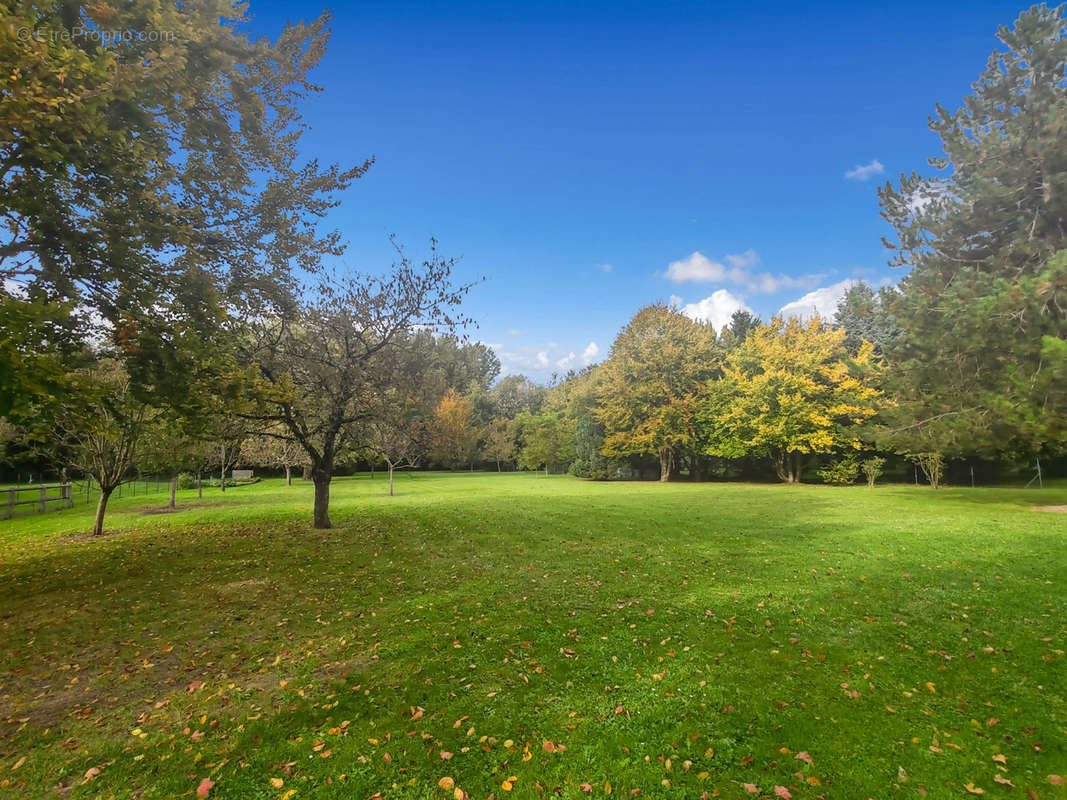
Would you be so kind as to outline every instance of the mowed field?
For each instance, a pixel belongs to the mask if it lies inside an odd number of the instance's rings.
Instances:
[[[89,507],[0,523],[0,797],[157,797],[257,798],[718,797],[728,798],[1067,797],[1067,515],[1034,511],[1031,506],[1067,504],[1067,489],[1020,490],[584,482],[564,476],[458,473],[401,475],[393,498],[380,474],[335,480],[331,531],[310,529],[311,485],[268,480],[250,487],[180,493],[178,512],[160,514],[165,494],[115,500],[107,537],[91,540]]]

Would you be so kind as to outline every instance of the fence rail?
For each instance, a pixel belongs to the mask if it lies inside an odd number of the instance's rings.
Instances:
[[[72,486],[69,482],[59,484],[42,484],[38,486],[9,487],[0,491],[0,493],[6,493],[6,501],[3,505],[3,513],[1,518],[6,519],[16,516],[16,509],[21,506],[33,506],[33,510],[21,512],[25,514],[43,513],[49,510],[49,503],[61,503],[60,508],[71,508],[73,504]],[[20,499],[20,495],[26,493],[33,494],[29,499]],[[50,496],[49,491],[58,490],[59,494]]]

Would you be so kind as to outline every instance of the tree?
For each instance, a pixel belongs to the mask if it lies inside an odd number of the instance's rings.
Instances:
[[[701,387],[720,370],[720,361],[714,329],[709,325],[692,320],[665,304],[656,304],[641,309],[617,336],[608,359],[601,367],[598,388],[596,417],[605,427],[603,454],[609,456],[654,455],[660,459],[660,481],[670,480],[678,452],[693,449],[696,441],[694,422],[695,400]]]
[[[954,112],[938,106],[929,126],[939,135],[945,155],[930,162],[943,173],[929,178],[913,173],[879,191],[883,216],[895,229],[894,264],[911,268],[896,292],[884,295],[886,312],[900,334],[884,348],[893,367],[889,389],[895,404],[880,439],[900,452],[939,453],[947,457],[975,454],[1029,455],[1062,451],[1067,444],[1063,419],[1066,406],[1055,376],[1064,369],[1057,355],[1067,337],[1067,285],[1063,252],[1067,249],[1067,154],[1063,133],[1067,120],[1067,43],[1062,6],[1050,9],[1041,4],[1021,13],[1012,28],[1001,27],[997,35],[1006,48],[992,55],[970,94]]]
[[[389,475],[389,496],[394,494],[394,469],[416,468],[433,444],[433,427],[437,402],[443,392],[443,378],[437,368],[435,342],[423,332],[409,339],[384,368],[386,372],[380,377],[382,388],[378,395],[378,407],[369,423],[365,439],[369,450],[382,458],[386,463]]]
[[[298,109],[305,98],[319,90],[307,77],[324,55],[329,37],[329,16],[286,26],[274,42],[247,34],[246,7],[222,0],[183,3],[149,0],[132,4],[51,2],[7,5],[0,57],[9,73],[0,102],[0,277],[30,284],[54,300],[76,300],[95,309],[114,324],[118,335],[139,335],[153,320],[159,299],[191,298],[235,302],[239,296],[290,284],[289,261],[315,268],[305,255],[339,248],[337,233],[319,235],[314,222],[334,204],[333,195],[364,173],[370,162],[348,170],[299,159],[298,147],[305,128]],[[151,36],[111,37],[90,32],[146,30]],[[186,304],[187,319],[197,316],[197,306]]]
[[[471,402],[450,387],[436,406],[432,419],[433,456],[436,461],[454,466],[467,461],[472,456],[476,443],[475,432],[472,425],[473,409]]]
[[[153,472],[162,471],[169,476],[169,508],[174,509],[176,505],[176,496],[179,474],[188,470],[195,471],[201,462],[209,458],[209,445],[184,429],[181,419],[176,419],[175,415],[161,412],[145,428],[138,465],[140,469]]]
[[[885,308],[892,299],[893,290],[885,287],[877,293],[866,283],[860,282],[848,289],[838,305],[835,317],[835,324],[846,332],[844,343],[849,353],[856,354],[865,342],[870,342],[874,347],[874,354],[879,357],[884,354],[886,347],[891,346],[898,333],[895,329],[892,318],[886,313]]]
[[[58,438],[64,464],[94,479],[100,491],[92,534],[101,536],[107,504],[113,491],[127,480],[136,465],[146,429],[156,417],[156,412],[132,392],[129,378],[119,361],[112,358],[102,358],[80,374],[82,390],[65,398],[55,416],[55,433]]]
[[[710,384],[699,415],[707,454],[734,458],[750,455],[770,456],[781,481],[794,484],[800,480],[803,455],[828,452],[847,447],[858,448],[860,442],[856,426],[873,416],[879,391],[874,384],[876,367],[871,344],[865,344],[854,358],[849,358],[844,348],[845,331],[826,328],[818,317],[805,324],[792,317],[786,320],[776,316],[771,323],[751,331],[743,344],[727,356],[722,379]]]
[[[515,438],[514,426],[508,418],[499,417],[494,419],[483,428],[480,433],[480,438],[482,442],[481,457],[486,461],[496,463],[498,472],[501,471],[501,462],[512,462],[517,456],[518,448]]]
[[[512,420],[522,411],[527,410],[535,414],[540,412],[545,401],[546,389],[523,375],[509,375],[500,379],[487,393],[491,417]]]
[[[309,463],[302,446],[287,434],[287,429],[276,423],[271,430],[271,436],[261,433],[252,437],[244,443],[241,449],[242,457],[247,463],[265,467],[283,468],[285,473],[286,486],[291,486],[291,472],[294,467],[303,466]]]
[[[321,279],[316,293],[282,313],[249,319],[239,352],[239,360],[250,365],[247,392],[256,402],[256,409],[242,412],[247,418],[283,425],[307,455],[315,491],[313,522],[316,528],[331,528],[328,510],[330,483],[343,446],[361,450],[364,444],[353,438],[373,420],[386,368],[404,342],[404,334],[418,328],[450,332],[467,321],[454,314],[470,286],[452,287],[450,276],[454,261],[437,256],[436,243],[431,241],[431,256],[417,266],[398,248],[398,260],[386,277],[354,276],[335,280]]]
[[[525,469],[536,470],[543,466],[547,476],[553,467],[560,471],[574,460],[575,451],[574,430],[559,412],[548,410],[535,415],[528,412],[522,412],[516,417],[515,422],[522,443],[519,455],[519,465]]]
[[[611,477],[612,462],[601,454],[605,437],[603,424],[599,423],[592,411],[586,411],[578,419],[575,431],[575,460],[569,469],[576,477],[605,480]]]

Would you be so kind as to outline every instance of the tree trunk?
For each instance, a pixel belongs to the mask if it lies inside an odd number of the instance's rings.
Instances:
[[[286,486],[291,486],[291,467],[287,464],[285,467]]]
[[[669,448],[661,448],[659,453],[660,463],[660,482],[666,482],[670,480],[673,463],[673,451]]]
[[[170,482],[170,489],[169,508],[174,509],[176,506],[176,495],[178,480],[178,475],[172,475]]]
[[[791,483],[797,484],[801,483],[802,459],[802,454],[799,452],[793,452],[793,462]]]
[[[101,486],[92,534],[97,537],[103,533],[103,524],[107,503],[115,487],[105,489]]]
[[[498,473],[501,472],[501,462],[499,461],[496,462]]]
[[[787,484],[792,482],[789,470],[789,453],[781,451],[774,454],[774,460],[776,473],[780,481]]]
[[[389,495],[392,496],[394,495],[393,484],[393,466],[390,462],[389,467]]]
[[[305,481],[311,480],[312,475],[312,471],[310,466],[304,466],[302,470],[302,475],[301,479]]]
[[[312,475],[314,483],[314,516],[313,526],[317,529],[328,529],[332,527],[328,512],[329,504],[331,474],[324,470],[315,470]]]

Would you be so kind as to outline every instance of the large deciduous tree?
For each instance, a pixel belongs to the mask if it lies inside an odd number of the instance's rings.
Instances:
[[[18,285],[48,302],[75,302],[106,320],[114,344],[121,348],[134,385],[179,398],[202,374],[216,370],[211,357],[231,327],[223,323],[228,312],[257,311],[264,302],[283,302],[295,291],[294,271],[318,269],[320,258],[342,252],[339,234],[319,231],[317,223],[336,202],[336,195],[367,169],[369,162],[346,169],[300,158],[302,102],[318,90],[308,76],[324,55],[329,36],[329,15],[286,26],[273,41],[250,33],[246,6],[225,0],[145,0],[132,4],[52,2],[7,4],[0,32],[0,59],[6,72],[0,107],[0,293]]]
[[[660,460],[660,481],[670,480],[679,453],[693,451],[696,440],[694,421],[695,403],[698,392],[720,370],[721,362],[714,329],[710,325],[694,321],[668,305],[656,304],[640,310],[616,338],[607,361],[601,366],[597,386],[598,396],[597,417],[605,429],[603,452],[607,456],[654,455]]]
[[[851,360],[844,349],[845,331],[826,328],[818,317],[805,324],[795,319],[774,318],[770,324],[751,330],[744,342],[727,356],[722,379],[711,383],[701,403],[700,420],[707,454],[734,458],[749,455],[769,455],[782,482],[799,482],[804,455],[860,445],[857,426],[874,415],[879,392],[873,383],[875,366],[872,346],[867,342]]]

